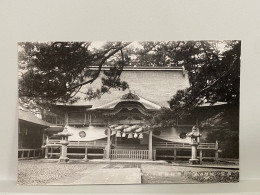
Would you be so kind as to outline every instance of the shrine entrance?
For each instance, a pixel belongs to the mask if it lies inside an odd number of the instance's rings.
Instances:
[[[148,145],[146,144],[141,144],[141,140],[137,138],[134,138],[130,139],[127,137],[116,137],[116,136],[115,134],[114,139],[112,142],[112,146],[113,145],[115,149],[129,148],[134,149],[134,148],[136,149],[140,149],[144,147],[144,146],[148,147]]]
[[[116,159],[120,158],[129,159],[146,159],[153,160],[152,141],[152,130],[147,123],[147,119],[155,114],[161,107],[130,92],[122,96],[121,98],[106,105],[101,106],[93,110],[93,112],[102,112],[102,115],[107,119],[108,123],[107,143],[105,151],[105,157],[108,159]]]
[[[155,158],[155,151],[153,151],[152,146],[152,130],[149,130],[147,126],[143,125],[111,125],[109,128],[107,138],[107,145],[105,151],[105,157],[108,159],[135,159],[142,160],[140,159],[149,160],[154,160]],[[113,130],[115,133],[112,134]]]

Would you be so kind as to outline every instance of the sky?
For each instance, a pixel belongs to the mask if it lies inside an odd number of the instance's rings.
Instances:
[[[94,48],[99,49],[108,41],[93,41],[90,46],[90,49]],[[142,41],[134,41],[128,46],[126,47],[128,47],[140,48],[141,50],[142,46],[140,43]],[[220,52],[226,51],[225,50],[225,45],[222,40],[219,40],[218,43],[218,48]]]
[[[90,46],[90,48],[94,48],[99,49],[108,41],[93,41]],[[139,42],[135,41],[133,41],[128,47],[142,48],[142,47]]]

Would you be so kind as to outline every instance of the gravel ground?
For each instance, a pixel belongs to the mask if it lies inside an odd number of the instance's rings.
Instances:
[[[57,161],[51,161],[47,163],[40,160],[22,160],[18,162],[18,184],[21,185],[43,185],[54,182],[59,180],[63,180],[67,182],[70,182],[65,178],[70,178],[70,180],[74,180],[76,178],[80,177],[79,171],[80,172],[82,172],[90,169],[92,170],[97,168],[100,167],[100,164],[78,164],[80,163],[74,164],[58,164]]]
[[[220,183],[238,182],[239,180],[239,171],[237,170],[214,169],[210,168],[206,168],[184,167],[180,166],[162,165],[142,164],[141,167],[143,175],[142,178],[142,182],[145,183],[215,183],[222,182]]]
[[[239,171],[237,170],[211,169],[213,168],[201,168],[178,166],[172,166],[171,164],[167,164],[121,163],[91,163],[91,161],[88,163],[83,163],[80,161],[71,161],[71,163],[65,164],[58,164],[56,160],[47,160],[42,159],[38,160],[23,160],[19,161],[18,166],[18,185],[43,185],[56,183],[60,183],[69,184],[78,179],[85,176],[84,174],[87,172],[105,168],[141,168],[142,174],[142,183],[148,184],[149,183],[205,183],[228,182],[238,182],[239,178]]]

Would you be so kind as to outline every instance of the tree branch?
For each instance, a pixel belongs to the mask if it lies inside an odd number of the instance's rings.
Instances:
[[[67,91],[72,90],[76,88],[87,84],[92,83],[96,80],[99,75],[101,71],[102,67],[106,61],[108,59],[120,50],[124,48],[125,47],[131,43],[128,43],[123,46],[119,47],[112,52],[108,55],[102,59],[98,66],[98,71],[93,78],[89,80],[82,83],[76,85],[65,90]]]

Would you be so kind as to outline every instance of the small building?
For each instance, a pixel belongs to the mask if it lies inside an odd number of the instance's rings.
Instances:
[[[19,106],[19,110],[18,139],[18,158],[26,158],[41,157],[41,147],[43,143],[44,138],[43,137],[44,133],[43,133],[46,128],[52,125],[52,124],[42,120],[34,115],[33,113]]]

